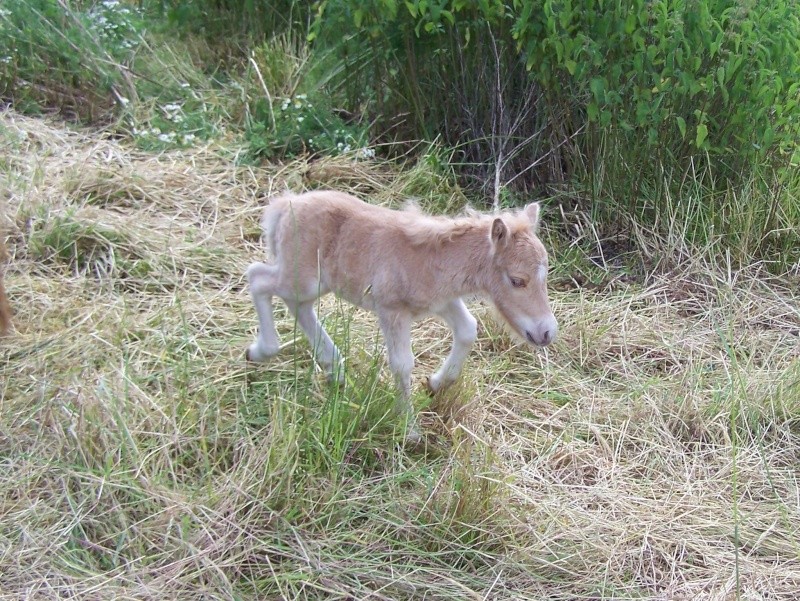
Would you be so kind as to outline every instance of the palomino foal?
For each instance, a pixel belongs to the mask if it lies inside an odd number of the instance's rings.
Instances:
[[[352,196],[332,191],[318,191],[297,195],[289,193],[272,199],[265,211],[262,224],[265,237],[274,257],[274,264],[255,262],[246,271],[260,327],[257,339],[246,351],[249,361],[264,361],[278,352],[280,344],[273,320],[272,296],[281,296],[313,345],[316,359],[332,378],[342,378],[341,354],[319,321],[314,309],[314,300],[331,291],[353,303],[376,313],[386,342],[389,365],[399,390],[399,407],[409,415],[409,440],[420,439],[411,404],[411,373],[414,362],[409,331],[413,320],[432,313],[441,317],[453,331],[453,347],[439,370],[427,380],[433,393],[455,382],[477,335],[477,323],[460,298],[473,293],[488,296],[515,332],[528,342],[539,347],[552,343],[558,328],[547,299],[546,280],[548,266],[547,253],[536,234],[539,217],[539,203],[528,204],[523,210],[491,216],[474,214],[454,219],[428,216],[416,210],[398,211],[370,205]]]

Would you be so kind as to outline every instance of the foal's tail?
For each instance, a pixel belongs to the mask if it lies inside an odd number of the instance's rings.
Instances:
[[[261,223],[264,238],[273,257],[277,257],[277,232],[279,225],[289,206],[289,201],[294,195],[288,191],[277,196],[271,197],[268,205],[264,211]]]

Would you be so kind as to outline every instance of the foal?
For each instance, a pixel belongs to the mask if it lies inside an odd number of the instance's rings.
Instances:
[[[411,373],[414,362],[409,331],[413,320],[431,313],[440,316],[453,332],[453,347],[440,369],[427,380],[431,391],[436,392],[455,382],[477,335],[477,324],[460,297],[478,293],[488,296],[515,332],[534,346],[546,346],[552,342],[558,329],[547,298],[546,281],[548,263],[546,250],[536,235],[540,206],[534,202],[518,212],[507,212],[495,216],[473,215],[454,219],[428,216],[418,211],[397,211],[370,205],[352,196],[334,191],[318,191],[297,195],[289,193],[270,200],[261,224],[275,263],[255,262],[247,270],[250,291],[258,315],[260,330],[257,339],[247,350],[247,360],[261,362],[278,353],[280,344],[273,320],[272,295],[281,296],[313,345],[316,360],[332,378],[342,379],[341,355],[314,312],[314,300],[331,291],[353,303],[376,313],[386,342],[389,365],[399,391],[398,407],[409,415],[409,440],[420,440],[411,404]]]

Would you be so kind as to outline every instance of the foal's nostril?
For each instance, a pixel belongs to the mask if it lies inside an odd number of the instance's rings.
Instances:
[[[526,331],[526,336],[529,342],[537,346],[543,347],[549,345],[553,340],[553,330],[548,329],[541,331],[537,337],[529,331]]]

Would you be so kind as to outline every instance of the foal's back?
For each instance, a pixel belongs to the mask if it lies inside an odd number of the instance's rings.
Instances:
[[[433,243],[437,228],[444,220],[413,211],[399,211],[368,204],[350,195],[331,191],[318,191],[298,195],[288,194],[273,199],[265,212],[264,227],[278,263],[295,272],[304,281],[317,274],[324,288],[334,291],[354,303],[369,306],[373,304],[369,297],[380,298],[382,304],[407,303],[411,297],[422,301],[418,288],[426,288],[431,292],[432,282],[428,281],[426,266],[430,261],[431,249],[427,241]]]

